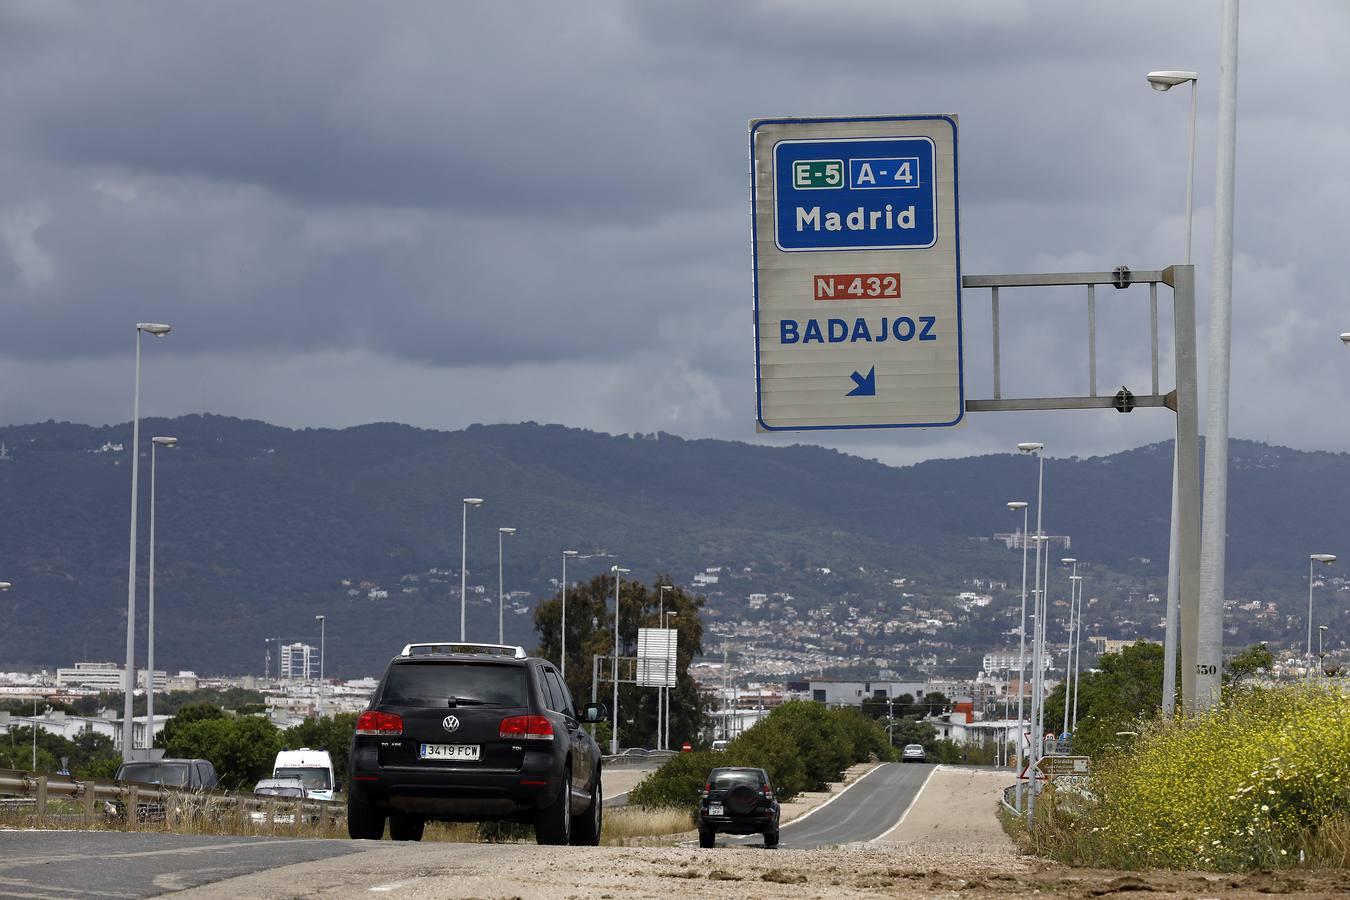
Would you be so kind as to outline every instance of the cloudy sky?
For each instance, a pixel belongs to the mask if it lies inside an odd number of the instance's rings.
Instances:
[[[170,321],[174,334],[145,347],[143,409],[151,415],[211,411],[303,427],[394,420],[435,428],[530,420],[602,429],[755,440],[746,129],[753,116],[958,113],[961,123],[962,256],[966,273],[1161,267],[1181,260],[1187,93],[1153,93],[1143,78],[1153,68],[1201,71],[1195,237],[1202,341],[1208,325],[1219,1],[1102,3],[838,0],[529,3],[77,3],[6,0],[0,17],[0,423],[60,419],[99,423],[129,419],[134,321]],[[1349,450],[1350,354],[1335,338],[1350,325],[1343,265],[1350,228],[1349,5],[1324,2],[1247,2],[1241,19],[1232,434],[1304,447]],[[1170,413],[973,414],[960,429],[809,439],[892,462],[1006,449],[1017,440],[1042,438],[1054,454],[1110,452],[1168,436]],[[1005,394],[1079,393],[1087,384],[1084,309],[1062,293],[1041,291],[1004,300]],[[1101,301],[1101,384],[1147,389],[1147,294],[1136,290]],[[987,292],[966,292],[967,396],[990,395]]]

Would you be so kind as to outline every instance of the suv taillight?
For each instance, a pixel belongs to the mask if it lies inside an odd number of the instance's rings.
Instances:
[[[763,787],[763,794],[766,800],[773,800],[774,796],[773,790],[770,784],[766,782]]]
[[[554,739],[554,732],[551,722],[544,716],[532,715],[511,716],[502,720],[499,729],[499,738],[506,739],[544,740],[550,741]]]
[[[373,710],[368,710],[360,714],[356,724],[355,733],[359,735],[386,736],[394,736],[403,734],[403,720],[399,715]]]

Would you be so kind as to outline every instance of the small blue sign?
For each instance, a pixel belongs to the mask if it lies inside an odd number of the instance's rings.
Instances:
[[[844,140],[784,140],[774,145],[775,235],[778,248],[784,251],[820,251],[931,248],[936,242],[937,228],[934,142],[925,136]]]

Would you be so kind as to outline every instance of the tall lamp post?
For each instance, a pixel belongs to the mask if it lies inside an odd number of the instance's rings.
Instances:
[[[460,627],[460,642],[466,641],[466,577],[467,573],[466,566],[467,538],[467,511],[470,506],[475,507],[481,506],[485,500],[479,498],[463,498],[462,505],[462,533],[461,556],[461,604]]]
[[[150,498],[148,580],[147,653],[148,682],[146,690],[147,702],[147,747],[153,746],[154,732],[154,693],[155,667],[154,660],[155,638],[155,528],[157,449],[161,447],[171,448],[178,444],[177,437],[155,436],[152,440],[152,454]]]
[[[1312,681],[1312,635],[1314,563],[1329,565],[1335,562],[1337,558],[1335,554],[1315,553],[1310,555],[1309,560],[1308,587],[1308,599],[1307,644],[1306,653],[1308,677]]]
[[[162,337],[171,331],[171,325],[159,323],[136,323],[135,370],[133,401],[133,438],[131,448],[132,467],[128,586],[124,712],[122,731],[124,762],[135,758],[133,721],[135,680],[135,606],[137,531],[138,508],[139,410],[141,337],[146,332],[155,337]]]
[[[577,557],[578,551],[574,550],[564,550],[562,554],[562,594],[561,627],[560,631],[561,637],[560,665],[562,677],[565,684],[567,656],[566,649],[567,625],[567,593],[568,589],[567,568],[567,561],[569,557]]]
[[[1035,729],[1035,739],[1032,743],[1029,765],[1033,773],[1040,758],[1042,745],[1042,728],[1043,658],[1045,594],[1042,582],[1042,556],[1044,539],[1043,526],[1044,442],[1022,442],[1017,445],[1019,452],[1036,454],[1038,461],[1036,551],[1035,556],[1035,590],[1034,594],[1036,611],[1035,635],[1033,651],[1033,687],[1031,719]],[[1028,806],[1028,824],[1033,820],[1036,790],[1034,781],[1033,788],[1029,795]]]
[[[1027,561],[1029,503],[1025,501],[1011,501],[1006,504],[1009,510],[1015,512],[1019,510],[1023,512],[1022,541],[1022,564],[1021,615],[1019,635],[1018,688],[1018,736],[1016,748],[1016,764],[1018,776],[1017,787],[1017,808],[1020,814],[1023,808],[1025,796],[1023,774],[1023,743],[1026,737],[1024,712],[1026,631],[1027,619]]]
[[[668,674],[668,670],[663,672],[662,684],[658,686],[657,711],[658,715],[657,728],[657,749],[665,749],[662,740],[664,732],[662,725],[664,713],[664,699],[666,688],[664,682]],[[658,624],[664,630],[664,597],[666,592],[672,589],[673,585],[665,584],[659,584],[658,589],[659,598],[658,603]]]
[[[513,527],[500,527],[498,531],[499,537],[499,629],[498,644],[504,644],[504,593],[503,570],[503,538],[515,534],[517,529]]]
[[[663,724],[664,730],[662,736],[662,749],[669,749],[670,703],[670,692],[668,686],[664,693],[664,705]],[[667,627],[667,620],[678,616],[677,611],[672,610],[664,613],[662,620],[663,627]],[[676,654],[676,661],[678,658],[678,643],[677,641]]]
[[[628,574],[631,570],[614,564],[611,569],[615,577],[615,591],[614,646],[612,668],[613,696],[612,730],[611,741],[611,755],[618,754],[619,699],[619,682],[618,661],[620,652],[619,635],[620,605],[620,583],[622,574]]]
[[[1076,734],[1077,710],[1081,672],[1081,648],[1083,609],[1083,601],[1082,586],[1083,576],[1073,574],[1072,581],[1077,587],[1077,613],[1075,618],[1076,624],[1074,640],[1073,703],[1072,715],[1069,731],[1071,735]]]
[[[1072,557],[1061,558],[1061,564],[1073,567],[1070,578],[1071,592],[1067,642],[1068,646],[1065,662],[1065,676],[1064,713],[1061,734],[1068,734],[1069,728],[1070,693],[1073,685],[1074,632],[1076,625],[1076,607],[1077,559]]]
[[[1174,455],[1168,573],[1164,652],[1165,657],[1162,705],[1164,716],[1170,718],[1175,710],[1175,684],[1177,665],[1180,589],[1180,537],[1179,490],[1177,452],[1178,442],[1174,441]],[[1198,78],[1196,71],[1151,71],[1146,78],[1155,91],[1164,92],[1177,85],[1189,82],[1191,86],[1191,113],[1190,118],[1185,220],[1185,265],[1191,262],[1194,165],[1195,157],[1196,98]]]
[[[318,702],[318,710],[319,718],[323,718],[326,712],[324,705],[324,670],[326,659],[326,619],[325,615],[320,614],[315,616],[316,621],[320,624],[321,632],[320,662]]]

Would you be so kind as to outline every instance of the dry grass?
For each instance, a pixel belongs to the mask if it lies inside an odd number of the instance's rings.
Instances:
[[[302,820],[297,823],[287,818],[288,813],[278,810],[276,821],[269,825],[211,798],[189,800],[166,809],[163,819],[134,822],[103,815],[102,806],[92,822],[84,823],[80,806],[72,802],[52,801],[47,815],[40,817],[28,811],[6,811],[0,814],[0,828],[93,830],[104,831],[140,831],[157,833],[345,839],[347,835],[345,817],[341,815],[319,822]],[[602,844],[624,846],[634,839],[687,832],[693,827],[692,817],[687,811],[679,809],[642,809],[634,807],[605,809]],[[533,842],[533,828],[509,823],[479,825],[471,823],[433,823],[427,823],[423,840],[429,842],[473,843],[496,842]]]
[[[629,806],[605,810],[601,844],[605,845],[626,846],[632,839],[675,834],[686,832],[694,828],[694,820],[689,810],[681,808],[657,808],[651,809]]]

